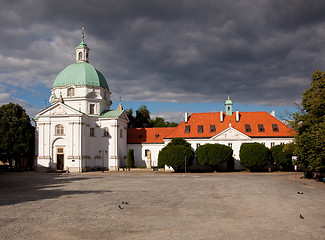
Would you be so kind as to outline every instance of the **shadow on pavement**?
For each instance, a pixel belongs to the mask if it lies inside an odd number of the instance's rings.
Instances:
[[[68,184],[74,182],[81,182],[85,180],[90,179],[100,178],[102,177],[72,176],[74,175],[61,174],[43,173],[45,174],[29,173],[0,173],[0,206],[16,204],[29,201],[34,201],[46,199],[54,199],[63,196],[67,195],[88,194],[100,194],[104,193],[111,192],[110,190],[68,190],[62,189]]]

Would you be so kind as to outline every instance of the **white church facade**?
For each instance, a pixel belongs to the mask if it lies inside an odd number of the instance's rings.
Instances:
[[[51,92],[50,101],[51,105],[37,114],[34,119],[36,130],[36,139],[37,151],[36,168],[40,171],[47,171],[64,170],[72,172],[81,172],[91,170],[116,170],[120,164],[126,163],[127,141],[127,128],[128,118],[120,103],[116,110],[111,110],[110,107],[112,103],[110,99],[111,93],[105,78],[100,72],[89,63],[89,47],[85,44],[83,35],[81,43],[76,48],[76,62],[68,66],[59,73],[54,82]]]

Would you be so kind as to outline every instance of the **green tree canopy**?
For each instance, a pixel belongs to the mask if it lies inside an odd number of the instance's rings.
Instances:
[[[221,144],[206,144],[204,145],[200,145],[196,150],[197,160],[200,165],[207,165],[211,167],[215,170],[217,170],[220,165],[224,162],[230,161],[232,158],[233,152],[232,148],[229,147]]]
[[[276,145],[274,146],[269,150],[272,152],[273,157],[273,161],[277,164],[284,168],[288,169],[288,168],[292,167],[292,151],[290,151],[290,147],[285,147],[284,143],[280,145]]]
[[[188,166],[192,165],[194,157],[194,152],[189,143],[182,138],[174,138],[171,142],[160,151],[158,157],[158,165],[159,167],[163,167],[164,165],[171,166],[174,170],[175,172],[179,172],[183,169],[185,168],[185,158],[186,160],[186,165]]]
[[[240,148],[240,163],[247,168],[251,170],[258,170],[262,169],[267,166],[270,162],[271,158],[271,153],[269,149],[264,145],[259,143],[243,143]]]
[[[302,98],[302,106],[299,112],[293,113],[293,121],[291,121],[290,126],[296,131],[295,140],[297,147],[295,153],[299,158],[298,164],[313,169],[325,169],[325,93],[325,73],[318,70],[312,75],[311,87],[306,89]]]
[[[28,159],[31,165],[33,163],[34,151],[34,138],[35,134],[34,127],[31,125],[29,116],[28,116],[23,108],[19,104],[9,103],[0,107],[0,158],[4,161],[9,162],[10,167],[12,167],[12,161],[14,160],[18,163],[24,158]]]
[[[137,111],[136,109],[136,114],[134,117],[132,108],[126,110],[129,120],[128,127],[131,128],[139,128],[158,127],[175,127],[179,125],[175,122],[171,122],[165,121],[165,119],[161,117],[156,117],[153,121],[150,116],[150,112],[145,105],[141,105]]]

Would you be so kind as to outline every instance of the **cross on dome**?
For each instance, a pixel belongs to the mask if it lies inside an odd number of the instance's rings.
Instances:
[[[90,50],[87,45],[84,41],[84,37],[85,33],[84,34],[85,26],[83,26],[81,27],[82,31],[82,40],[79,45],[75,48],[76,50],[76,62],[89,62],[89,50]]]

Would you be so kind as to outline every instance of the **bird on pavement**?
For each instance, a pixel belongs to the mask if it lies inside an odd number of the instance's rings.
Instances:
[[[304,219],[304,218],[300,213],[300,219]]]

